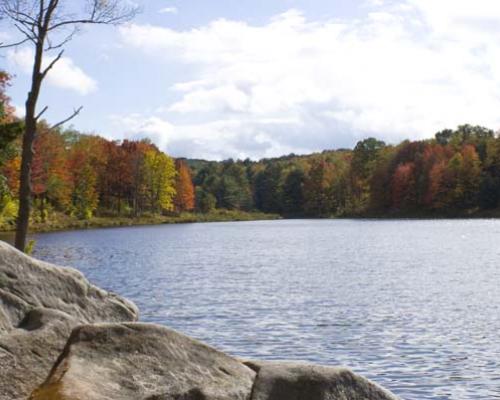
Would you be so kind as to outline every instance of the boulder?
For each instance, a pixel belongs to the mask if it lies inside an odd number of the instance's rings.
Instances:
[[[64,347],[73,328],[81,323],[136,321],[138,316],[137,308],[128,301],[91,285],[80,272],[70,268],[57,267],[31,258],[0,241],[0,400],[25,399],[47,376],[51,368]]]
[[[280,362],[257,362],[249,361],[244,363],[255,370],[257,374],[253,389],[252,400],[398,400],[394,395],[372,382],[360,376],[345,368],[329,367],[302,363]]]
[[[81,326],[74,330],[64,350],[45,383],[31,395],[31,400],[75,400],[79,399],[96,400],[250,400],[255,372],[237,360],[206,345],[172,330],[157,325],[136,323],[134,324],[102,324]]]

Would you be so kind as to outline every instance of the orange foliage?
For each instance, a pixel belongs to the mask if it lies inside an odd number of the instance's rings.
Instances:
[[[13,196],[17,197],[19,192],[19,179],[20,173],[21,159],[20,155],[10,159],[5,162],[2,168],[2,173],[7,179],[7,184]]]
[[[47,127],[40,126],[34,144],[34,154],[32,166],[32,191],[35,196],[47,198],[61,205],[65,206],[69,204],[71,195],[69,186],[70,178],[67,161],[67,153],[64,140],[62,136],[56,132],[48,130]]]
[[[398,165],[392,179],[392,203],[394,208],[398,209],[403,208],[411,204],[415,201],[415,165],[412,161]]]
[[[195,193],[190,170],[184,161],[180,160],[176,160],[176,168],[177,172],[176,183],[176,195],[174,198],[174,206],[177,211],[192,211],[195,207]]]

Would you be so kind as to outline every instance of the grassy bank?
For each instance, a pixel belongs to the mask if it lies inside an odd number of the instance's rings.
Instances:
[[[248,212],[225,210],[216,210],[207,214],[197,213],[183,213],[176,215],[162,216],[164,215],[152,215],[137,217],[126,217],[122,216],[108,217],[96,217],[86,220],[82,220],[59,213],[54,213],[46,222],[33,221],[30,226],[30,232],[47,232],[80,229],[129,226],[144,225],[171,224],[185,223],[214,222],[246,221],[279,219],[279,215],[256,212]],[[15,230],[15,225],[5,223],[0,225],[0,232],[11,232]]]
[[[218,222],[245,221],[287,219],[308,219],[304,216],[298,217],[283,216],[258,212],[247,212],[231,210],[216,210],[209,213],[183,213],[176,215],[151,215],[136,217],[116,216],[96,217],[86,220],[82,220],[59,213],[53,213],[46,222],[34,221],[30,222],[30,232],[35,233],[83,229],[130,226],[189,223]],[[369,213],[331,216],[316,219],[390,219],[394,220],[401,219],[463,219],[486,218],[500,218],[500,209],[492,210],[470,210],[458,212],[451,211],[438,213],[423,212],[405,213]],[[15,231],[15,225],[11,223],[0,223],[0,233],[8,233]]]

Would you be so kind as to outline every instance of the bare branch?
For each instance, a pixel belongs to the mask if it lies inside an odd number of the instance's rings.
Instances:
[[[43,46],[45,51],[60,49],[70,41],[79,30],[76,26],[87,24],[116,25],[130,20],[140,12],[139,7],[129,5],[123,0],[86,0],[86,9],[81,13],[64,13],[64,8],[61,0],[0,0],[0,18],[5,18],[11,20],[16,28],[25,38],[14,43],[0,43],[1,47],[15,47],[30,41],[34,44],[48,42],[48,46]],[[73,30],[62,39],[50,43],[49,35],[73,25]]]
[[[78,27],[74,27],[71,33],[69,34],[62,40],[58,43],[57,44],[53,44],[49,38],[47,38],[47,41],[49,45],[45,48],[45,51],[49,51],[62,48],[66,44],[73,39],[73,38],[79,31]]]
[[[105,1],[101,0],[93,0],[88,8],[87,16],[80,18],[74,18],[68,15],[66,19],[61,19],[50,26],[49,31],[68,25],[94,24],[117,25],[129,21],[137,15],[141,10],[136,6],[120,6],[120,2],[116,0],[109,0]]]
[[[44,113],[48,110],[48,106],[45,106],[41,111],[35,118],[35,120],[37,120],[38,121]]]
[[[83,108],[83,106],[78,107],[80,108],[74,110],[72,114],[67,118],[57,123],[50,128],[51,129],[55,129],[63,125],[68,122],[74,118],[80,113]]]
[[[14,47],[21,45],[31,40],[30,38],[26,38],[18,42],[10,44],[6,44],[0,43],[0,49]]]
[[[36,40],[37,38],[35,34],[31,34],[27,31],[25,27],[20,27],[22,26],[16,23],[14,26],[17,30],[23,34],[26,38],[34,43],[36,43]]]
[[[64,50],[61,50],[58,54],[41,73],[42,80],[44,78],[53,67],[61,58],[64,53]]]

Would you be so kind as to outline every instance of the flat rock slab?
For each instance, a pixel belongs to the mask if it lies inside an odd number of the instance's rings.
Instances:
[[[377,385],[345,368],[328,367],[302,363],[274,362],[254,362],[250,361],[245,363],[256,371],[257,375],[254,386],[252,400],[398,400],[394,395]]]
[[[75,326],[85,323],[110,321],[114,322],[135,321],[138,316],[137,308],[130,302],[90,284],[81,273],[73,269],[58,267],[34,259],[16,250],[0,240],[0,400],[26,399],[33,390],[44,381],[65,345],[72,330]]]
[[[109,324],[87,325],[75,328],[62,354],[45,383],[31,395],[31,400],[75,400],[79,399],[94,400],[250,400],[255,372],[235,359],[204,344],[174,331],[157,325],[137,324]]]

